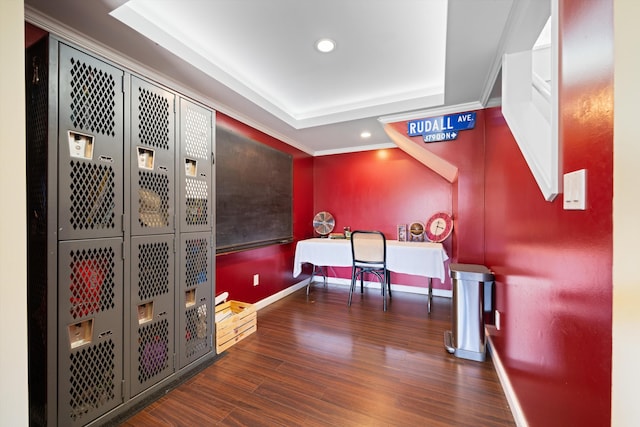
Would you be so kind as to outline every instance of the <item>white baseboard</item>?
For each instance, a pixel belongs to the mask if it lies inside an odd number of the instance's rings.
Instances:
[[[424,295],[428,295],[428,288],[425,286],[411,286],[391,283],[391,287],[392,291],[404,292]],[[436,289],[432,289],[433,296],[452,298],[452,290]],[[329,277],[328,282],[339,285],[350,286],[351,280],[348,279]],[[380,286],[379,282],[375,281],[364,281],[364,287],[375,287],[379,288]],[[321,284],[321,282],[316,282],[317,284]]]
[[[490,354],[497,374],[510,407],[515,422],[518,427],[529,427],[525,417],[517,397],[505,370],[498,353],[493,346],[493,345],[489,331],[485,330],[485,333],[487,341],[487,349]]]
[[[306,286],[308,282],[308,278],[291,286],[279,292],[261,300],[255,303],[254,306],[257,311],[277,301]]]
[[[305,279],[279,292],[259,301],[254,304],[257,311],[281,299],[302,288],[307,286],[309,279]],[[395,284],[391,284],[392,291],[412,293],[424,295],[428,295],[428,287],[423,287]],[[452,290],[432,289],[433,296],[452,298]],[[327,281],[333,284],[346,286],[350,286],[350,279],[346,279],[330,277]],[[364,281],[365,287],[378,287],[381,285],[377,282]],[[322,281],[316,281],[312,286],[322,286]]]

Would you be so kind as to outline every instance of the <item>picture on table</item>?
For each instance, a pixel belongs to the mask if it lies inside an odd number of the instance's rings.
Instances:
[[[401,224],[397,226],[397,240],[400,241],[406,241],[407,239],[407,225],[405,224]]]

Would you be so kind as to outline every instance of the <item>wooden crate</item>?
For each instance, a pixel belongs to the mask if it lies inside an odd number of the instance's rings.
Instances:
[[[257,329],[257,315],[254,305],[236,301],[228,301],[218,305],[215,310],[216,328],[216,353],[219,354],[256,331]]]

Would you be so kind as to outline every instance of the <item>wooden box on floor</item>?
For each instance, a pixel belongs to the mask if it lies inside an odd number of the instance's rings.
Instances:
[[[235,301],[228,301],[217,306],[215,311],[216,327],[216,352],[219,354],[256,331],[257,329],[257,314],[255,308],[252,304]]]

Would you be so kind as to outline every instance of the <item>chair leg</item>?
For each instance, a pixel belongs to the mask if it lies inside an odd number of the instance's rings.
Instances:
[[[385,277],[388,288],[388,293],[390,299],[392,296],[391,291],[391,287],[390,272],[391,271],[387,270],[385,272]]]
[[[383,304],[383,311],[386,312],[387,310],[387,299],[385,293],[385,289],[387,281],[386,272],[383,272],[385,273],[379,275],[379,277],[381,281],[382,294]]]
[[[354,267],[352,270],[352,276],[351,281],[349,294],[348,301],[348,306],[351,306],[352,299],[352,295],[354,290],[357,277],[356,270]]]

